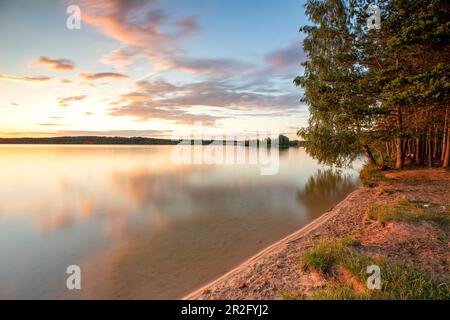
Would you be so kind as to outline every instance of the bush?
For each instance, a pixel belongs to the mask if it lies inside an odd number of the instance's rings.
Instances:
[[[360,172],[360,178],[364,185],[369,185],[375,182],[380,180],[382,177],[379,167],[375,165],[370,164],[365,164]]]

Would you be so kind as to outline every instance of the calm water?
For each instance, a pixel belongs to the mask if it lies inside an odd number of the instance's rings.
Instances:
[[[357,186],[356,169],[336,173],[320,166],[301,149],[291,149],[281,152],[279,174],[272,176],[261,176],[258,165],[173,165],[170,158],[172,146],[0,146],[0,283],[0,298],[51,298],[150,299],[179,298],[221,275],[265,247],[304,226],[341,200]],[[66,287],[66,267],[75,264],[82,268],[82,291],[68,291]]]

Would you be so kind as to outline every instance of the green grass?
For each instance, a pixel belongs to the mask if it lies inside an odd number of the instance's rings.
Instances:
[[[284,292],[282,293],[281,294],[281,299],[284,300],[304,300],[306,299],[306,295],[304,293],[298,292]]]
[[[393,205],[374,205],[368,208],[366,213],[369,218],[380,222],[397,221],[413,222],[424,221],[431,221],[441,225],[448,225],[450,222],[450,212],[448,206],[443,209],[439,208],[438,210],[436,205],[428,204],[425,202],[418,200],[413,201],[404,199],[399,201]],[[430,205],[427,209],[426,205]]]
[[[368,275],[366,272],[368,266],[373,265],[379,266],[381,270],[381,282],[382,286],[381,290],[371,290],[367,289],[363,292],[356,292],[350,285],[346,285],[333,280],[330,283],[325,289],[314,292],[311,296],[312,299],[359,299],[405,300],[428,299],[450,299],[449,288],[444,284],[440,284],[431,279],[419,270],[412,267],[398,264],[399,263],[389,262],[382,258],[374,258],[355,252],[351,247],[357,244],[350,238],[345,238],[339,241],[325,242],[315,247],[304,255],[303,263],[303,267],[309,270],[313,270],[327,274],[334,263],[347,270],[360,283],[365,287]]]
[[[315,300],[370,300],[370,295],[358,293],[350,287],[337,282],[332,282],[327,288],[316,291],[312,293],[310,299]]]
[[[365,164],[360,172],[360,178],[364,186],[369,186],[383,178],[379,168],[377,165]]]

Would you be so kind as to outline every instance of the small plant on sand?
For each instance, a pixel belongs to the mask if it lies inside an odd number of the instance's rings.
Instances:
[[[368,218],[378,221],[382,223],[389,221],[404,221],[408,222],[427,221],[431,221],[441,225],[448,225],[450,222],[450,211],[447,206],[441,207],[423,201],[403,199],[392,205],[373,205],[367,209],[366,213]]]
[[[348,271],[359,284],[365,286],[367,278],[367,267],[371,265],[376,265],[380,267],[381,273],[381,282],[382,286],[381,290],[374,290],[364,289],[363,291],[357,290],[348,283],[342,283],[336,279],[330,278],[329,285],[324,289],[313,292],[310,298],[315,299],[373,299],[392,300],[431,299],[450,299],[449,289],[445,283],[438,283],[431,279],[421,271],[412,267],[388,261],[380,257],[375,258],[357,253],[352,247],[355,248],[355,243],[351,238],[346,238],[338,241],[325,242],[318,245],[304,255],[303,263],[303,267],[309,270],[314,270],[329,275],[333,265],[338,266]]]

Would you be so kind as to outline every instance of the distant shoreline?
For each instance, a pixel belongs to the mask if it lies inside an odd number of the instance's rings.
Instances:
[[[62,137],[50,137],[34,138],[30,137],[8,138],[0,138],[0,145],[11,144],[36,145],[36,144],[53,145],[175,145],[179,144],[182,140],[175,140],[159,138],[135,137],[120,137],[98,136],[64,136]],[[290,142],[288,138],[286,142],[280,143],[280,148],[289,147],[298,147],[303,146],[304,142],[295,140]],[[249,141],[237,141],[233,141],[235,145],[241,143],[246,146],[249,146]],[[207,140],[209,141],[202,140],[200,144],[207,145],[213,141]],[[230,142],[232,141],[224,141],[224,144]],[[259,146],[259,139],[257,143]]]
[[[179,143],[179,141],[167,139],[138,137],[118,137],[96,136],[66,136],[62,137],[51,137],[33,138],[29,137],[17,138],[0,138],[0,144],[44,144],[53,145],[60,144],[83,145],[175,145]]]

